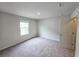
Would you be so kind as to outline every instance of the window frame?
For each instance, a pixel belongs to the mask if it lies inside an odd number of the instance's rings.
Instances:
[[[30,26],[30,25],[28,21],[20,21],[20,34],[21,36],[28,35],[30,32],[30,28],[29,30]],[[22,28],[24,27],[21,27],[21,23],[27,23],[28,25],[28,30],[27,28],[28,32],[24,34],[22,34]],[[26,28],[26,27],[25,26],[25,28]],[[23,29],[23,31],[24,31],[24,30]],[[26,31],[25,30],[25,32],[26,32]]]

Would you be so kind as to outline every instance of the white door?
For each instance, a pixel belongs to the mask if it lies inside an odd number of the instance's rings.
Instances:
[[[74,49],[75,45],[76,37],[76,18],[71,19],[70,21],[64,22],[64,23],[61,30],[62,34],[60,40],[61,47],[72,49]]]

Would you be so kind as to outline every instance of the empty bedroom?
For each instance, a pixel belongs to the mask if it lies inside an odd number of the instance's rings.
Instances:
[[[0,2],[0,57],[74,57],[79,56],[79,36],[78,38],[79,32],[79,2]]]

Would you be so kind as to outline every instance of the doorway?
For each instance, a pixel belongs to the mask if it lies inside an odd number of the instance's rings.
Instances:
[[[71,18],[71,19],[66,21],[65,19],[63,22],[62,28],[61,31],[62,35],[60,37],[60,41],[61,39],[60,43],[61,47],[62,47],[75,50],[76,38],[76,33],[77,21],[77,17],[75,17]]]

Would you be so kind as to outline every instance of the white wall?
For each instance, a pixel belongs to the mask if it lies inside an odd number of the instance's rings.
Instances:
[[[60,41],[60,35],[59,37],[60,33],[60,30],[61,26],[60,28],[61,22],[61,17],[53,17],[55,18],[50,18],[42,20],[39,21],[39,36],[43,37],[44,38],[53,40]]]
[[[34,20],[27,18],[14,15],[6,13],[4,13],[0,12],[0,50],[1,50],[5,48],[9,47],[16,44],[25,40],[29,40],[28,39],[36,36],[37,34],[37,30],[36,25],[37,25],[35,20]],[[30,25],[30,34],[23,36],[20,35],[20,26],[19,28],[20,24],[20,20],[22,20],[29,21]]]

